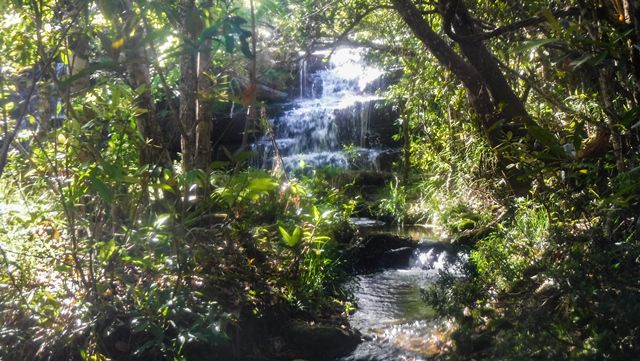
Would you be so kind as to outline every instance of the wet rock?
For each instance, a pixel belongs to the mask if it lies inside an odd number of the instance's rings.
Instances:
[[[387,268],[402,269],[410,267],[410,261],[416,247],[401,247],[401,248],[389,250],[384,252],[378,264],[383,268]]]
[[[345,144],[355,144],[362,147],[373,148],[389,148],[394,149],[400,146],[399,142],[393,139],[393,135],[398,132],[396,124],[399,114],[397,107],[393,103],[379,99],[361,102],[357,102],[348,107],[341,109],[335,110],[335,125],[337,129],[337,138],[340,143]]]
[[[318,95],[322,93],[322,83],[318,84],[316,79],[313,75],[318,72],[327,69],[329,64],[325,56],[317,54],[308,54],[298,63],[296,68],[293,69],[296,75],[294,81],[297,86],[292,90],[292,94],[296,96],[311,97],[315,97],[312,95]]]
[[[395,84],[399,82],[402,77],[404,73],[402,69],[395,69],[387,72],[380,77],[374,81],[370,83],[365,87],[364,92],[369,93],[374,93],[378,91],[386,91],[390,86]]]
[[[292,321],[287,327],[283,334],[289,348],[296,358],[311,361],[332,361],[353,351],[361,341],[360,334],[348,331],[336,326],[324,325],[315,325],[300,321]]]
[[[351,250],[350,256],[356,271],[364,273],[372,272],[384,268],[407,268],[416,245],[413,240],[395,235],[382,233],[383,234],[371,234],[363,236],[359,239]]]
[[[289,94],[278,89],[276,89],[269,85],[260,83],[257,82],[255,92],[256,90],[256,100],[260,101],[273,102],[284,102],[289,98]],[[249,80],[237,77],[232,79],[230,83],[230,90],[234,95],[239,97],[246,93],[248,88],[250,84]]]

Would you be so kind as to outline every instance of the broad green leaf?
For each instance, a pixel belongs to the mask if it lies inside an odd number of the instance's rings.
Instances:
[[[169,184],[165,183],[160,183],[159,186],[159,188],[163,190],[171,193],[175,193],[174,189]]]
[[[105,243],[103,243],[99,244],[100,249],[97,256],[100,261],[105,262],[109,260],[115,252],[117,248],[116,240],[112,238],[111,240]]]
[[[278,228],[281,235],[285,243],[288,244],[291,242],[291,235],[281,226],[278,227]]]
[[[298,227],[296,227],[292,233],[287,232],[283,227],[279,226],[279,230],[282,236],[283,241],[287,247],[294,247],[299,243],[302,238],[302,230]]]
[[[101,180],[93,175],[89,176],[90,188],[98,193],[98,195],[102,198],[105,203],[110,204],[112,203],[113,197],[112,193],[108,186]]]
[[[255,193],[260,193],[272,191],[274,189],[278,186],[277,182],[270,178],[265,177],[263,178],[255,178],[251,179],[249,184],[247,188],[250,192]]]
[[[97,168],[101,168],[107,175],[115,180],[120,180],[124,177],[124,173],[122,169],[120,167],[105,161],[99,164]]]
[[[171,219],[171,215],[169,214],[160,214],[154,224],[155,228],[159,228],[163,226]]]
[[[302,238],[302,232],[301,228],[297,227],[296,227],[293,232],[292,237],[292,241],[293,245],[291,246],[294,246],[299,243]]]

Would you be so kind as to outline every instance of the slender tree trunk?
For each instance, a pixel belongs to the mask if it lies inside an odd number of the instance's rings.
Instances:
[[[78,74],[85,70],[89,64],[89,56],[90,38],[85,32],[78,32],[69,37],[70,49],[72,51],[69,68],[69,76],[73,76]],[[90,85],[89,73],[88,74],[78,79],[71,84],[70,91],[72,94],[76,94],[81,91],[87,89]]]
[[[144,110],[137,117],[137,125],[140,132],[143,136],[145,140],[140,149],[140,160],[142,164],[149,165],[159,165],[166,168],[171,168],[171,161],[165,145],[161,129],[156,117],[155,106],[151,90],[151,80],[149,70],[149,62],[146,52],[141,43],[142,39],[142,29],[139,29],[136,35],[125,42],[125,51],[127,71],[132,88],[141,90],[136,100],[137,106]]]
[[[210,42],[206,42],[202,50],[198,54],[198,76],[197,81],[198,93],[197,97],[198,101],[196,133],[196,145],[195,166],[199,169],[207,169],[211,161],[212,147],[211,143],[212,137],[213,115],[211,109],[212,102],[211,93],[212,82],[209,73],[212,57],[210,46]]]
[[[39,119],[37,131],[37,135],[36,135],[39,139],[43,139],[48,133],[50,129],[51,123],[52,114],[51,103],[52,91],[52,86],[49,82],[45,81],[40,84],[38,88],[38,98],[39,108],[38,106]]]
[[[183,0],[181,6],[183,21],[182,27],[184,38],[182,52],[180,56],[180,98],[179,121],[181,125],[182,132],[181,137],[181,147],[184,170],[186,171],[194,169],[195,164],[196,144],[196,132],[198,105],[197,95],[198,85],[198,73],[197,69],[198,65],[197,53],[199,49],[194,49],[197,39],[197,28],[195,20],[197,16],[194,0]]]
[[[128,1],[121,1],[116,4],[110,3],[100,7],[104,16],[112,21],[116,29],[122,29],[122,38],[116,41],[123,40],[122,47],[109,48],[105,50],[119,52],[120,48],[124,50],[126,69],[130,86],[139,91],[139,95],[135,99],[137,107],[143,110],[136,117],[137,127],[144,140],[139,149],[139,157],[141,164],[154,166],[158,165],[167,168],[172,168],[171,160],[165,144],[161,128],[156,117],[155,106],[152,95],[149,58],[143,41],[146,35],[143,27],[138,25],[138,17],[132,8],[133,4]]]
[[[613,72],[607,69],[603,69],[599,75],[599,92],[602,100],[603,108],[608,118],[607,126],[608,126],[610,134],[610,140],[616,161],[616,165],[618,172],[622,173],[625,169],[625,165],[622,144],[622,137],[620,133],[618,125],[619,121],[613,100],[610,90],[616,88],[613,84],[614,75]]]

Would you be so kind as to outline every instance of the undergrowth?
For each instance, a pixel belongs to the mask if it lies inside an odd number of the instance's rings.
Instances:
[[[150,178],[146,172],[131,173],[126,158],[110,159],[106,156],[93,167],[79,161],[55,166],[45,161],[42,168],[29,170],[16,161],[2,181],[0,200],[0,286],[0,358],[9,360],[58,359],[98,360],[117,359],[210,359],[213,349],[221,360],[239,356],[238,331],[245,320],[272,314],[307,313],[311,314],[340,313],[345,296],[340,286],[346,276],[340,267],[342,246],[336,239],[350,230],[348,220],[353,208],[329,185],[317,180],[281,180],[259,170],[198,172]],[[174,209],[175,189],[190,189],[191,204]],[[47,182],[41,173],[53,171],[60,173],[59,182]]]

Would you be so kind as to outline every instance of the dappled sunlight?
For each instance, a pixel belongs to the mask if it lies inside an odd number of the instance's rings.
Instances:
[[[491,1],[341,0],[0,1],[0,361],[283,360],[338,361],[447,360],[503,361],[524,360],[634,360],[640,352],[640,121],[640,2],[628,0],[588,1]]]

